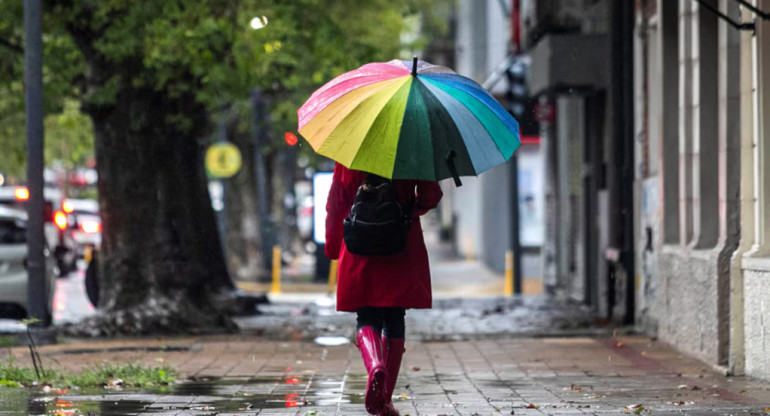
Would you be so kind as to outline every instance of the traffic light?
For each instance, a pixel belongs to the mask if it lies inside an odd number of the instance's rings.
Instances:
[[[507,98],[508,110],[514,117],[519,122],[520,136],[539,136],[539,126],[534,117],[534,99],[530,95],[528,84],[528,78],[530,63],[528,57],[517,57],[508,68],[507,73],[508,85]]]

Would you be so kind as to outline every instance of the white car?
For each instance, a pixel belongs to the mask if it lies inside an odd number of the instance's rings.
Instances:
[[[7,318],[19,319],[27,316],[27,303],[28,276],[27,266],[26,212],[0,206],[0,316]],[[49,323],[53,309],[53,297],[56,283],[50,254],[46,248],[46,313]]]
[[[73,199],[69,198],[62,201],[62,210],[67,216],[67,231],[76,245],[77,258],[84,258],[88,263],[90,254],[95,250],[99,249],[101,242],[101,221],[99,211],[99,205],[96,200],[88,199]]]
[[[64,232],[68,226],[66,214],[62,210],[62,196],[59,190],[51,188],[44,188],[44,230],[47,244],[53,255],[57,268],[57,273],[62,277],[68,275],[74,268],[77,259],[76,244],[69,233]],[[0,186],[0,205],[22,211],[26,211],[26,204],[30,196],[28,188],[21,186]]]

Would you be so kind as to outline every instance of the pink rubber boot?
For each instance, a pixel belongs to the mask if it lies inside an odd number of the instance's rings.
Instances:
[[[381,340],[383,348],[383,359],[385,363],[387,371],[387,376],[385,382],[385,388],[384,395],[385,403],[383,411],[378,415],[383,416],[399,416],[399,412],[392,403],[392,398],[399,372],[403,354],[405,352],[404,343],[404,338],[396,338],[390,339],[386,336],[382,336]]]
[[[365,396],[365,409],[371,414],[379,414],[384,409],[385,403],[385,398],[384,394],[386,383],[387,371],[382,356],[381,337],[379,331],[375,331],[372,327],[363,327],[357,331],[357,343],[365,366],[368,374],[367,386]]]

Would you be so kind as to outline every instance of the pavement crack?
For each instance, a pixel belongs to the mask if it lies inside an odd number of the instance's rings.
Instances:
[[[468,374],[468,370],[465,365],[462,358],[458,353],[454,345],[450,344],[449,346],[458,362],[463,372],[465,378],[473,387],[480,396],[487,400],[487,403],[493,408],[495,412],[501,412],[501,409],[491,403],[476,383]],[[470,345],[475,349],[477,353],[481,353],[476,345],[476,342],[470,342]],[[492,368],[486,360],[484,361],[490,369]]]

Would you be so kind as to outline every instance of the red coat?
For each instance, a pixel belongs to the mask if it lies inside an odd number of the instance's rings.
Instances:
[[[432,302],[430,272],[427,252],[423,238],[419,216],[436,207],[443,194],[438,184],[434,182],[407,180],[395,180],[401,202],[408,204],[414,201],[417,208],[408,237],[406,249],[397,255],[377,257],[361,256],[347,252],[343,238],[343,221],[348,215],[358,188],[366,177],[366,173],[348,169],[337,163],[334,172],[333,181],[327,203],[326,234],[325,254],[331,259],[339,259],[338,270],[337,311],[353,311],[364,306],[418,308],[431,308]]]

